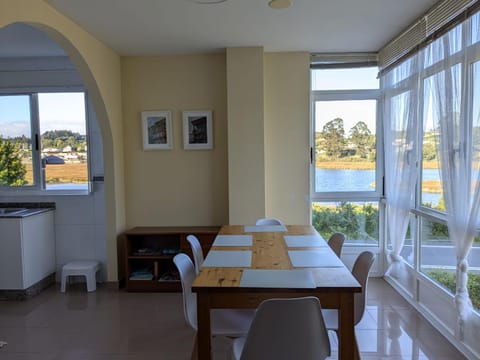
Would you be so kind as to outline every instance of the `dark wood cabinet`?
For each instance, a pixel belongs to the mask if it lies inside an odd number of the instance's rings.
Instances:
[[[188,254],[193,260],[190,245],[186,239],[189,234],[195,235],[201,244],[205,256],[208,252],[220,228],[216,226],[187,226],[183,227],[136,227],[124,232],[125,256],[125,265],[126,277],[125,282],[127,291],[149,291],[156,292],[181,291],[181,285],[178,272],[173,262],[173,257],[180,252]]]

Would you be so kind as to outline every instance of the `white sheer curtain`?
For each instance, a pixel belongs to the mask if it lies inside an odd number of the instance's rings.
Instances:
[[[478,140],[480,128],[479,118],[480,114],[478,100],[479,95],[480,67],[475,61],[475,56],[468,52],[466,41],[469,38],[460,26],[430,45],[425,51],[426,62],[435,68],[434,74],[426,79],[426,90],[431,92],[433,103],[433,123],[437,133],[437,152],[440,163],[442,184],[450,239],[455,244],[457,267],[456,290],[455,299],[458,315],[458,336],[463,340],[463,330],[472,308],[467,288],[468,274],[468,257],[476,232],[480,207],[480,183],[479,170],[480,144]]]
[[[383,79],[383,88],[385,92],[384,117],[385,161],[385,189],[387,205],[387,216],[389,236],[392,246],[392,250],[389,255],[389,261],[394,265],[399,265],[402,261],[401,253],[404,243],[409,221],[409,212],[412,206],[415,192],[416,170],[415,166],[417,149],[416,130],[418,96],[417,91],[418,73],[418,56],[414,56],[385,75]]]

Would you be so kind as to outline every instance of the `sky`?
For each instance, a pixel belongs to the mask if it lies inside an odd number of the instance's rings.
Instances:
[[[49,130],[69,130],[86,135],[84,93],[43,93],[38,96],[39,107],[40,129],[41,134]],[[14,137],[24,135],[30,138],[30,116],[29,97],[26,95],[12,95],[8,96],[0,96],[0,134],[4,137]]]
[[[348,136],[352,127],[360,121],[365,122],[372,133],[375,134],[376,127],[375,123],[376,119],[376,100],[349,100],[347,101],[317,101],[315,104],[315,132],[322,131],[323,126],[328,122],[336,118],[342,118],[344,122],[345,135]],[[312,90],[346,90],[369,89],[379,89],[379,81],[377,78],[378,68],[374,67],[370,68],[338,69],[312,71]]]
[[[341,90],[364,89],[379,89],[378,71],[378,67],[370,67],[366,68],[338,69],[330,69],[312,70],[312,90]]]
[[[344,123],[345,136],[349,136],[351,128],[361,121],[366,123],[372,134],[375,134],[376,128],[375,124],[376,118],[376,100],[358,100],[352,101],[317,101],[315,104],[315,131],[318,132],[322,131],[324,125],[328,122],[336,118],[340,118],[343,119]]]

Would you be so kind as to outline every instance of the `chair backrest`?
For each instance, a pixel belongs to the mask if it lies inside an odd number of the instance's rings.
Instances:
[[[341,233],[335,233],[329,238],[328,243],[329,247],[334,251],[336,255],[340,258],[343,245],[346,239],[346,238],[345,234]]]
[[[187,240],[190,244],[194,261],[195,271],[197,275],[200,271],[200,268],[204,260],[204,258],[202,248],[200,243],[198,239],[195,235],[188,235],[186,238]]]
[[[280,220],[275,218],[261,218],[256,221],[256,225],[284,225],[283,221]]]
[[[179,253],[172,259],[177,268],[179,272],[181,280],[182,287],[184,316],[186,321],[193,329],[197,330],[197,326],[196,295],[191,291],[192,284],[196,276],[194,266],[191,260],[187,254]]]
[[[269,299],[261,303],[256,312],[245,341],[240,359],[245,360],[293,359],[312,360],[324,359],[330,355],[330,345],[322,314],[319,300],[315,296],[289,299]]]
[[[365,309],[366,304],[367,292],[368,278],[370,270],[374,262],[375,256],[372,252],[368,251],[363,251],[357,258],[352,269],[352,273],[357,280],[362,286],[362,293],[355,293],[354,306],[355,306],[354,313],[354,321],[355,325],[359,323],[363,316]]]

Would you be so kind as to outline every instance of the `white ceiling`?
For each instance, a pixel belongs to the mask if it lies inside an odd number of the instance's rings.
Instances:
[[[266,51],[353,52],[374,52],[378,50],[423,14],[439,0],[292,0],[293,4],[290,9],[276,10],[269,8],[267,0],[229,0],[220,4],[199,4],[188,0],[45,0],[121,55],[146,55],[187,53],[219,51],[227,47],[252,46],[263,46]],[[29,37],[25,36],[11,45],[28,43]],[[41,41],[37,38],[30,45],[40,48]],[[0,56],[8,51],[0,48]]]

